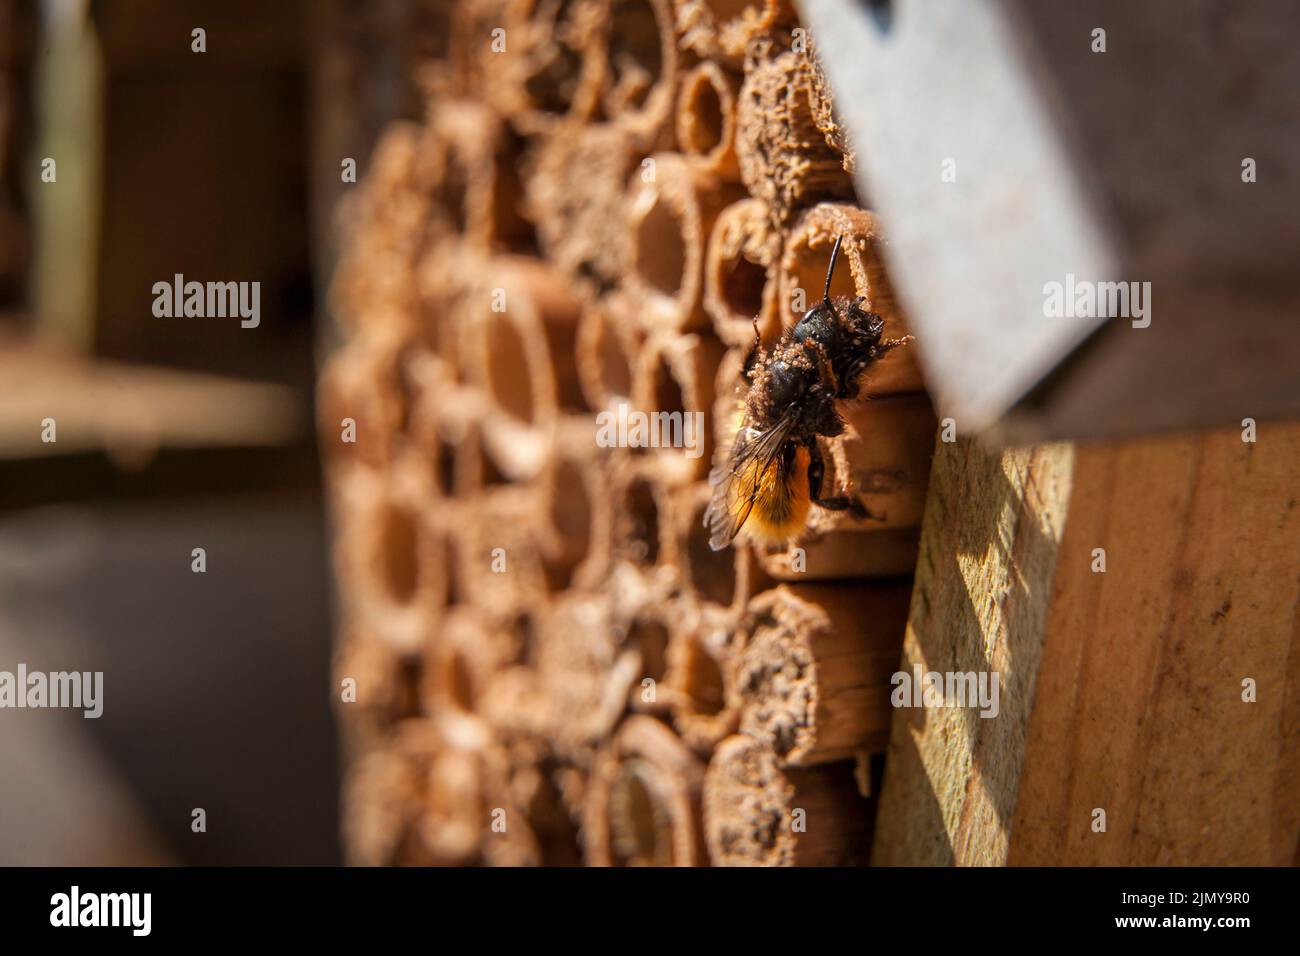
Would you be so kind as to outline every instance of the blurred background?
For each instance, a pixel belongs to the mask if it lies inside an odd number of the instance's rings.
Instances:
[[[340,16],[356,31],[387,29],[385,4],[214,3],[0,0],[0,669],[105,671],[104,716],[88,721],[77,711],[6,711],[0,726],[0,864],[233,863],[327,864],[338,861],[335,736],[327,693],[331,611],[317,456],[310,423],[319,297],[314,289],[313,243],[328,231],[312,195],[310,104],[313,90],[309,35]],[[178,272],[199,280],[260,280],[261,325],[245,331],[236,319],[159,320],[152,313],[151,285]],[[376,119],[403,108],[397,91],[377,96]],[[201,57],[190,50],[193,27],[205,28],[208,48]],[[191,832],[191,810],[206,809],[208,832]],[[42,442],[39,422],[54,418],[58,441]],[[192,549],[206,549],[207,572],[191,571]],[[54,158],[53,183],[40,178],[45,157]]]

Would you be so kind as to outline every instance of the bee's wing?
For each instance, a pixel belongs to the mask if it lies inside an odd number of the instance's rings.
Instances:
[[[797,418],[797,413],[791,409],[767,429],[755,434],[746,420],[738,432],[729,459],[711,470],[709,478],[712,489],[712,497],[704,513],[703,522],[710,532],[709,546],[713,550],[720,550],[730,543],[748,518],[759,494],[761,484],[772,462],[781,452]]]

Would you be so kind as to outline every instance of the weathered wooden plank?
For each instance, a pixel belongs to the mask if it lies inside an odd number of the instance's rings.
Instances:
[[[160,450],[183,448],[260,447],[290,445],[308,438],[310,423],[304,400],[287,386],[247,382],[221,376],[86,359],[49,350],[13,347],[0,354],[0,379],[7,391],[0,405],[0,463],[104,451],[121,463],[143,464]]]
[[[1292,863],[1300,833],[1300,656],[1292,652],[1300,627],[1300,511],[1296,509],[1300,465],[1300,424],[1264,427],[1253,444],[1242,441],[1239,429],[1078,450],[1069,519],[1061,547],[1009,856],[1012,864],[1260,865]],[[1106,573],[1094,573],[1094,547],[1106,549]],[[1257,703],[1244,703],[1242,681],[1255,680]],[[1092,830],[1094,807],[1106,811],[1106,832]]]
[[[999,672],[999,714],[986,720],[966,708],[902,708],[894,714],[873,857],[875,865],[993,864],[1004,861],[1018,783],[1050,587],[1068,499],[1073,449],[1068,445],[1050,445],[990,454],[974,442],[939,443],[935,456],[901,668],[905,671]]]
[[[1300,424],[1264,426],[1255,443],[1243,442],[1239,428],[1096,446],[1050,446],[988,458],[971,445],[940,446],[934,465],[903,662],[903,669],[1001,671],[1000,713],[982,720],[970,709],[898,710],[894,719],[873,860],[878,864],[1279,864],[1294,861],[1300,832],[1300,658],[1291,651],[1300,629],[1300,522],[1295,475],[1300,474]],[[1243,680],[1254,680],[1258,702],[1243,702]],[[1094,809],[1106,810],[1106,832],[1094,832]]]

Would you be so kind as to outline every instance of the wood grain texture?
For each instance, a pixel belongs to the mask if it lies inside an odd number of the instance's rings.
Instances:
[[[1012,864],[1213,865],[1288,864],[1295,859],[1300,822],[1300,696],[1300,657],[1292,650],[1300,629],[1300,530],[1296,476],[1300,471],[1300,424],[1262,426],[1255,444],[1244,443],[1237,428],[1078,450],[1070,515],[1060,554],[1009,857]],[[1092,573],[1092,549],[1106,548],[1107,571]],[[1107,812],[1107,833],[1091,831],[1093,807]],[[1242,680],[1256,680],[1257,703],[1242,702]]]
[[[874,865],[998,864],[1005,860],[1053,573],[1069,495],[1073,450],[1070,445],[1050,445],[990,454],[971,441],[937,444],[901,667],[906,672],[918,665],[925,671],[1000,672],[999,716],[985,720],[966,708],[898,709],[894,712],[873,855]]]
[[[1000,714],[987,721],[964,709],[899,710],[895,713],[873,860],[875,864],[1178,865],[1262,865],[1294,862],[1300,830],[1300,702],[1300,659],[1291,650],[1300,628],[1300,533],[1295,476],[1300,469],[1300,425],[1263,425],[1256,443],[1243,443],[1238,428],[1095,446],[1048,446],[988,458],[970,445],[941,446],[935,460],[903,663],[904,669],[1001,671]],[[1092,832],[1094,808],[1107,811],[1106,833]],[[1093,572],[1095,547],[1106,549],[1106,572]],[[1257,703],[1241,699],[1246,677],[1256,683]]]

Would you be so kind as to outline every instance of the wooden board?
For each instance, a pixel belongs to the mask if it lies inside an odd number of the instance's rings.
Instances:
[[[935,459],[903,666],[919,660],[928,669],[1002,669],[1001,713],[984,721],[965,710],[895,711],[873,861],[879,864],[1283,864],[1295,861],[1300,827],[1300,658],[1291,651],[1300,627],[1300,526],[1295,475],[1300,474],[1300,424],[1263,426],[1255,444],[1243,443],[1239,428],[1096,446],[1049,446],[990,459],[967,445],[941,446]],[[1257,703],[1242,702],[1244,678],[1256,681]],[[1094,548],[1106,548],[1106,572],[1093,572]],[[1092,831],[1095,808],[1106,810],[1106,833]],[[1069,497],[1063,536],[1054,536]]]
[[[1051,582],[1067,504],[1073,452],[1070,445],[1049,445],[991,455],[971,441],[939,442],[935,453],[901,669],[910,672],[915,664],[927,671],[1000,671],[999,716],[985,720],[964,709],[897,709],[893,717],[873,858],[874,865],[993,864],[1003,862],[1019,778]]]
[[[0,382],[4,383],[7,397],[0,404],[0,463],[104,451],[123,464],[143,464],[160,450],[170,448],[265,447],[293,444],[308,436],[310,423],[304,397],[287,386],[246,382],[219,376],[87,359],[59,352],[23,346],[0,349]],[[56,442],[43,442],[43,421],[49,417],[56,422]]]
[[[1242,443],[1239,429],[1078,450],[1070,514],[1061,548],[1008,861],[1013,864],[1124,865],[1280,865],[1295,862],[1300,822],[1300,656],[1292,650],[1300,629],[1300,483],[1300,424],[1263,426],[1255,444]],[[1092,548],[1106,548],[1107,571],[1092,573]],[[1093,808],[1107,810],[1107,832],[1091,831]],[[1242,702],[1242,679],[1256,681],[1257,703]]]

